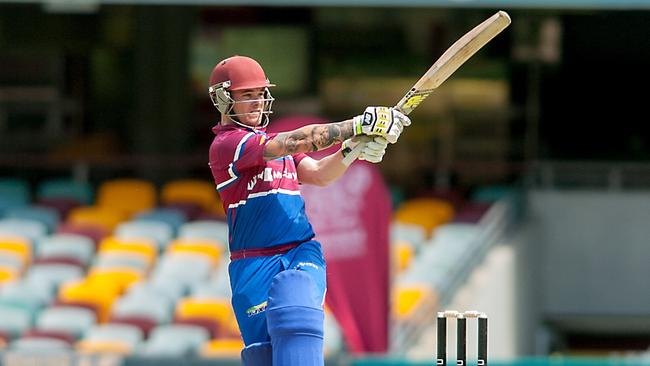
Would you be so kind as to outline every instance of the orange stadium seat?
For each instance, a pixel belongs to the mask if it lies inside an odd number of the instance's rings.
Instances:
[[[454,215],[454,208],[450,203],[438,199],[430,198],[419,198],[404,202],[396,211],[394,216],[396,221],[405,224],[417,225],[423,227],[429,236],[435,228],[443,224],[451,221]]]
[[[188,297],[178,301],[176,307],[176,318],[180,319],[191,318],[199,318],[212,319],[216,320],[225,334],[238,334],[239,331],[235,316],[229,300],[225,298],[222,299],[212,298],[205,299]]]
[[[244,347],[243,341],[240,339],[230,338],[225,339],[214,339],[207,342],[203,344],[199,352],[201,357],[216,357],[220,358],[224,357],[229,358],[239,358],[241,351]]]
[[[217,214],[225,218],[221,201],[215,187],[214,183],[200,180],[179,180],[166,183],[162,188],[161,197],[162,202],[166,204],[181,203],[190,203],[199,205],[204,211]]]
[[[153,183],[144,180],[136,179],[117,179],[104,182],[99,186],[97,200],[97,206],[121,212],[128,216],[130,216],[136,213],[148,210],[156,206],[156,189]]]
[[[72,209],[68,215],[67,223],[81,226],[86,225],[100,228],[111,233],[116,226],[127,219],[127,216],[122,212],[102,207],[92,206],[87,207],[81,207]]]

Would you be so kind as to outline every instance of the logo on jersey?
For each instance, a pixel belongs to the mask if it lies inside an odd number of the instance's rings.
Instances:
[[[252,177],[250,181],[248,182],[247,187],[249,191],[253,189],[257,183],[261,180],[265,182],[271,182],[275,180],[286,179],[297,180],[297,173],[286,170],[282,171],[278,170],[274,170],[270,167],[266,167],[263,171]]]
[[[262,303],[257,305],[255,305],[247,309],[246,312],[248,317],[251,317],[255,315],[259,314],[265,311],[267,307],[267,300]]]

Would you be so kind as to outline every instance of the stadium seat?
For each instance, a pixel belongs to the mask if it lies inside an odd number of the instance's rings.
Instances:
[[[26,238],[33,244],[38,243],[39,240],[47,235],[47,226],[39,221],[19,218],[6,218],[0,220],[0,236],[17,236]]]
[[[196,239],[189,239],[177,239],[170,243],[167,252],[171,254],[176,253],[187,253],[196,254],[207,257],[213,266],[217,264],[220,261],[222,253],[225,248],[223,243],[215,241]]]
[[[0,300],[0,330],[5,334],[9,335],[9,338],[14,338],[22,334],[27,330],[31,328],[33,323],[35,314],[28,308],[18,307],[12,304],[4,304]]]
[[[114,236],[119,239],[125,240],[136,239],[148,239],[155,242],[158,248],[162,251],[173,237],[173,228],[168,224],[163,222],[143,221],[128,221],[117,226],[114,232]]]
[[[60,218],[59,213],[55,210],[47,207],[31,206],[24,206],[10,209],[5,212],[5,217],[12,219],[23,219],[36,221],[45,225],[48,233],[52,233],[56,229],[60,222]]]
[[[187,215],[181,210],[172,208],[157,208],[152,210],[146,211],[136,215],[134,218],[135,221],[145,221],[162,222],[167,224],[171,226],[173,230],[174,236],[178,230],[188,219]]]
[[[99,354],[104,355],[108,354],[125,356],[131,354],[133,351],[133,347],[126,342],[119,340],[106,340],[102,341],[86,340],[79,340],[75,346],[75,350],[78,354],[85,355]]]
[[[57,232],[59,234],[72,234],[84,236],[93,240],[93,243],[97,246],[99,242],[109,235],[110,231],[107,228],[90,224],[79,224],[63,223],[58,227]]]
[[[220,330],[220,326],[217,320],[209,318],[202,318],[196,317],[194,318],[180,318],[174,319],[173,324],[179,324],[192,325],[201,327],[207,331],[208,331],[210,338],[217,338],[221,334]]]
[[[420,198],[416,199],[412,199],[403,203],[395,212],[395,221],[405,224],[413,224],[418,225],[425,229],[428,238],[434,229],[439,226],[450,221],[453,218],[454,212],[453,206],[449,203],[444,201],[432,198]]]
[[[49,265],[61,265],[74,266],[80,268],[81,270],[85,270],[85,266],[83,262],[76,258],[70,257],[49,257],[45,258],[36,258],[33,262],[32,266]]]
[[[68,216],[67,221],[68,223],[80,226],[88,225],[94,227],[98,227],[107,232],[112,232],[118,225],[126,220],[128,216],[124,213],[118,210],[95,206],[90,206],[86,207],[81,207],[71,210]]]
[[[0,215],[3,215],[6,210],[14,208],[28,205],[31,200],[30,189],[29,183],[25,180],[14,178],[0,178]]]
[[[216,188],[213,182],[197,180],[178,180],[164,184],[161,190],[161,199],[164,204],[179,203],[191,203],[199,205],[203,211],[217,214],[222,217],[225,217],[223,210],[221,201],[217,193]]]
[[[20,338],[10,343],[9,347],[12,352],[25,352],[31,354],[38,352],[46,352],[51,355],[55,351],[63,351],[67,352],[71,347],[68,343],[60,339],[45,337],[31,337],[29,338]]]
[[[153,183],[139,179],[116,179],[103,182],[98,188],[97,201],[97,206],[121,212],[128,217],[134,214],[151,209],[156,206],[156,189]]]
[[[219,325],[222,335],[235,334],[239,333],[234,313],[228,299],[224,298],[220,299],[216,298],[199,298],[189,297],[181,299],[177,302],[175,315],[176,319],[193,319],[198,318],[215,320]]]
[[[35,255],[39,258],[74,258],[86,266],[89,264],[93,257],[95,250],[95,245],[92,239],[85,236],[74,234],[55,234],[41,239],[38,246],[38,253]]]
[[[58,287],[61,283],[78,279],[84,276],[84,269],[78,266],[56,263],[46,263],[42,264],[34,264],[30,266],[25,276],[26,281],[42,283],[52,288]]]
[[[425,285],[414,284],[400,285],[398,284],[393,291],[393,315],[398,321],[406,319],[413,315],[416,310],[426,302],[436,301],[436,297],[432,289]]]
[[[124,324],[136,327],[142,332],[143,338],[147,338],[150,332],[158,323],[149,317],[144,317],[135,315],[131,316],[116,316],[112,315],[109,320],[109,324]]]
[[[21,267],[16,269],[20,272],[31,262],[32,251],[30,242],[24,238],[16,237],[4,237],[0,236],[0,257],[7,257],[5,256],[15,257],[20,260]],[[4,264],[8,264],[8,263],[0,259],[0,263]],[[9,260],[12,258],[6,258]]]
[[[407,269],[410,265],[412,261],[415,254],[415,250],[412,245],[408,242],[400,240],[395,241],[391,242],[391,249],[394,260],[396,272],[400,273]]]
[[[76,202],[80,205],[90,205],[93,201],[93,190],[90,184],[86,182],[82,182],[66,179],[49,179],[41,182],[37,187],[36,195],[37,199],[57,199],[72,200]]]
[[[179,202],[174,203],[163,203],[161,209],[169,209],[182,212],[189,221],[195,220],[203,211],[200,205],[193,203]]]
[[[148,280],[137,283],[129,287],[128,293],[141,291],[148,293],[156,294],[163,297],[170,302],[174,303],[184,295],[186,291],[185,286],[176,282],[167,283],[164,279],[160,280],[153,278],[149,278]]]
[[[189,292],[191,297],[198,298],[227,298],[231,297],[231,291],[229,283],[225,282],[222,283],[209,279],[204,282],[200,282],[192,285]],[[224,271],[227,277],[227,268],[221,266],[217,271]]]
[[[142,275],[146,275],[152,263],[148,258],[140,253],[111,251],[113,252],[103,252],[96,256],[92,266],[92,270],[102,270],[127,269],[135,271]]]
[[[112,287],[117,289],[121,293],[125,291],[131,285],[142,280],[143,274],[130,268],[91,268],[86,279],[88,283],[102,287]]]
[[[104,322],[108,320],[113,303],[118,297],[125,284],[118,282],[121,280],[125,282],[123,278],[119,278],[113,283],[112,278],[109,274],[104,274],[104,277],[100,279],[96,274],[94,278],[87,278],[62,284],[59,290],[58,299],[62,302],[80,302],[92,304],[97,309],[98,317],[98,322]]]
[[[243,341],[240,339],[228,338],[230,339],[213,339],[203,344],[200,349],[199,354],[201,357],[210,358],[233,358],[238,359],[242,350],[244,347]]]
[[[158,324],[163,324],[168,323],[172,320],[173,310],[171,303],[167,301],[162,297],[150,296],[139,294],[127,294],[117,300],[111,310],[111,318],[123,318],[127,317],[131,318],[135,317],[148,319]]]
[[[123,349],[129,353],[139,346],[145,337],[141,329],[133,325],[109,323],[110,324],[104,324],[96,325],[87,330],[80,342],[87,343],[81,347],[86,351],[95,350],[102,347],[89,347],[93,346],[109,344],[114,344],[120,342],[127,347],[117,347],[121,350]],[[77,348],[79,350],[79,343]]]
[[[96,318],[94,313],[88,309],[77,307],[54,307],[45,309],[38,315],[36,322],[36,329],[41,330],[66,332],[78,339],[92,326],[96,323]]]
[[[43,306],[49,303],[54,299],[55,293],[55,286],[53,286],[49,283],[45,281],[34,281],[27,278],[22,278],[19,280],[10,282],[3,284],[0,288],[0,298],[18,298],[27,300]]]
[[[205,342],[209,339],[209,335],[207,331],[201,327],[191,325],[177,324],[157,326],[152,330],[149,338],[143,345],[139,353],[143,355],[164,356],[176,356],[180,357],[196,353]]]
[[[101,241],[98,252],[99,256],[104,253],[119,252],[125,252],[140,255],[145,257],[149,263],[154,263],[157,257],[157,247],[154,241],[147,239],[123,239],[115,237],[108,237]]]
[[[228,226],[226,223],[217,221],[192,221],[181,226],[178,236],[179,239],[201,239],[217,241],[226,245],[229,243],[228,232]]]
[[[67,343],[70,347],[74,344],[75,340],[74,336],[67,332],[48,330],[33,329],[24,333],[21,338],[25,339],[26,338],[47,338],[60,340]]]
[[[183,285],[185,289],[194,284],[206,280],[208,277],[212,268],[211,260],[207,257],[199,254],[189,253],[165,253],[160,259],[158,263],[151,273],[150,278],[161,281],[165,281],[168,283],[177,283]]]

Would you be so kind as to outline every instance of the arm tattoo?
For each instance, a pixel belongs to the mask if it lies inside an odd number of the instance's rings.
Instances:
[[[309,125],[296,130],[279,134],[266,145],[264,152],[264,159],[271,160],[280,157],[293,154],[321,150],[331,146],[353,136],[353,128],[351,120],[336,123]]]

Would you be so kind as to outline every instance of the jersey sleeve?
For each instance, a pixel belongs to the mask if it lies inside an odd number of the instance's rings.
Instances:
[[[264,165],[264,147],[268,141],[275,137],[275,134],[261,134],[248,131],[238,131],[232,133],[220,142],[218,158],[221,165],[232,165],[236,171],[242,171]]]
[[[296,168],[302,160],[306,157],[308,157],[308,155],[304,153],[298,153],[300,154],[296,154],[292,155],[292,157],[294,161]]]
[[[217,189],[220,190],[237,179],[243,171],[264,165],[264,148],[267,142],[277,134],[261,134],[243,130],[237,130],[219,138],[211,149],[210,164],[214,174],[216,170],[226,173],[217,180]],[[215,174],[217,176],[223,174]]]

